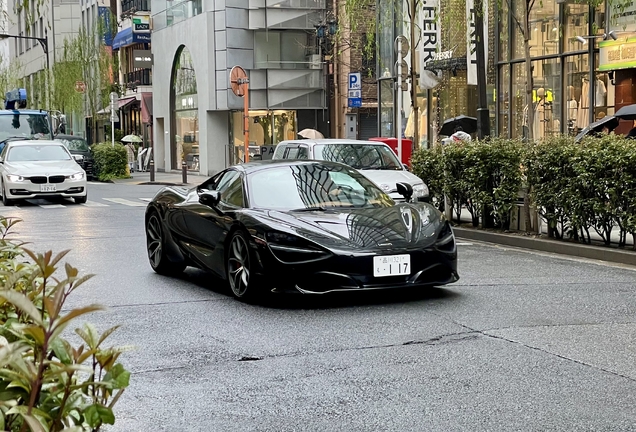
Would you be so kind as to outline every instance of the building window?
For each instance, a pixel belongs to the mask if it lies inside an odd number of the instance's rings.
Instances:
[[[175,68],[172,73],[172,122],[171,153],[172,169],[180,169],[183,161],[185,161],[189,170],[199,171],[199,140],[198,95],[196,76],[190,53],[186,47],[182,47],[177,54],[178,58],[175,63]]]
[[[306,53],[308,45],[308,34],[305,32],[287,31],[270,31],[266,32],[256,32],[254,41],[255,69],[307,69],[309,66],[309,59]]]

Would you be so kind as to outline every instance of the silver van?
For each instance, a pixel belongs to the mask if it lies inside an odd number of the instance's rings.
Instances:
[[[405,200],[397,191],[396,183],[401,182],[409,183],[413,188],[413,199],[419,201],[429,201],[429,191],[427,186],[420,178],[413,174],[400,162],[395,153],[388,145],[383,142],[340,139],[303,139],[297,140],[282,141],[277,145],[272,159],[307,159],[340,162],[355,168],[389,195],[397,203]]]

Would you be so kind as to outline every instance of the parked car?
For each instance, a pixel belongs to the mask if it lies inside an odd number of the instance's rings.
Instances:
[[[66,147],[80,166],[85,170],[88,179],[91,179],[96,176],[94,168],[94,160],[92,152],[86,140],[79,136],[59,134],[55,136],[55,141],[61,141]]]
[[[241,299],[248,298],[263,290],[292,290],[307,294],[323,294],[329,292],[448,284],[458,280],[456,243],[452,229],[441,213],[429,203],[409,202],[413,191],[407,182],[396,186],[407,202],[397,203],[358,171],[344,164],[318,161],[270,160],[232,166],[192,189],[171,186],[161,189],[148,205],[145,217],[147,249],[150,265],[157,273],[171,275],[182,272],[186,266],[194,266],[211,272],[228,281],[233,295]]]
[[[413,198],[419,201],[429,201],[429,191],[427,185],[418,177],[410,172],[399,160],[392,148],[383,142],[339,139],[305,139],[301,140],[283,141],[278,144],[272,159],[303,159],[320,160],[344,163],[360,171],[393,199],[397,201],[404,201],[397,191],[396,184],[400,182],[406,182],[410,184],[414,192]]]
[[[58,141],[48,140],[43,140],[31,141],[9,141],[0,154],[0,190],[4,206],[12,205],[19,199],[39,198],[52,196],[73,198],[76,203],[83,203],[87,202],[86,173],[73,157],[66,147]]]

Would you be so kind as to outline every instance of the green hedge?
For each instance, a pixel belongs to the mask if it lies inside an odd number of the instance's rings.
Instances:
[[[104,142],[92,146],[98,180],[105,181],[121,178],[128,178],[130,175],[128,165],[128,154],[126,148],[120,143],[115,143],[114,148],[111,142]]]
[[[427,182],[434,202],[442,209],[444,192],[452,204],[454,216],[458,218],[463,205],[471,212],[474,226],[478,225],[484,209],[488,209],[497,228],[509,229],[511,210],[516,206],[522,190],[529,187],[532,204],[548,222],[548,236],[560,239],[566,238],[591,243],[590,232],[595,231],[608,246],[611,232],[617,226],[620,230],[620,246],[624,246],[628,234],[636,237],[636,141],[613,135],[606,135],[599,138],[590,138],[576,144],[573,138],[564,136],[550,138],[540,143],[529,146],[519,141],[495,138],[486,141],[458,142],[416,152],[412,159],[413,172]]]
[[[427,183],[433,202],[442,210],[445,193],[458,221],[464,204],[471,214],[473,225],[478,225],[484,209],[488,209],[496,227],[508,229],[511,222],[510,218],[511,210],[516,204],[522,180],[521,166],[525,147],[521,142],[494,138],[484,141],[458,142],[442,146],[435,146],[429,150],[420,150],[412,156],[412,171]]]

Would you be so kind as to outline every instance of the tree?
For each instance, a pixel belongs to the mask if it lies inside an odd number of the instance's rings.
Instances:
[[[17,60],[10,61],[6,67],[0,70],[0,90],[3,100],[5,92],[15,89],[20,87],[21,81],[24,74],[24,68],[21,62]],[[3,62],[2,56],[0,54],[0,64],[4,63]]]

